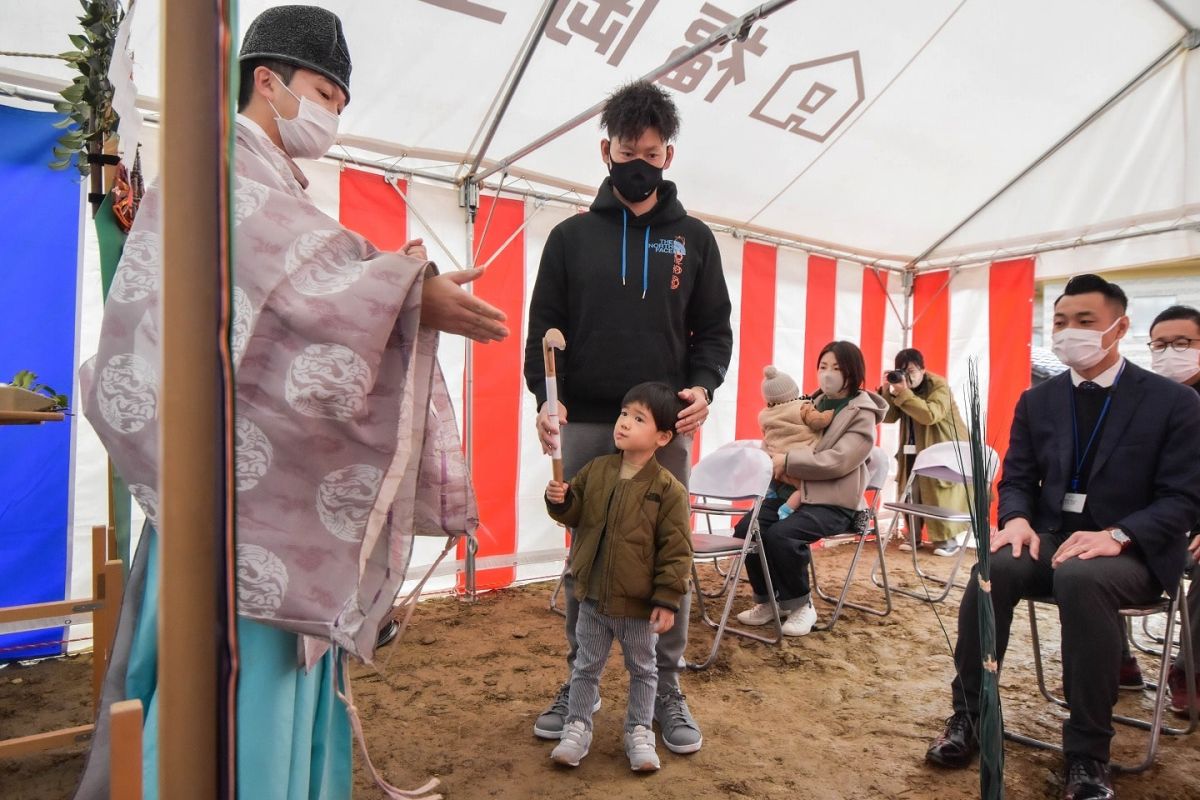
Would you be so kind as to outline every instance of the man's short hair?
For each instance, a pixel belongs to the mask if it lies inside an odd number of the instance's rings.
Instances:
[[[1108,281],[1098,275],[1092,274],[1083,274],[1071,278],[1066,285],[1062,293],[1054,300],[1055,307],[1063,297],[1091,293],[1100,293],[1110,302],[1118,306],[1121,314],[1125,314],[1128,306],[1128,300],[1124,291],[1116,284]]]
[[[673,432],[680,413],[686,406],[678,396],[676,391],[663,382],[645,382],[634,386],[626,394],[622,400],[622,408],[636,402],[645,406],[652,415],[657,430],[665,432]]]
[[[1200,310],[1189,306],[1179,305],[1172,305],[1158,314],[1155,318],[1150,327],[1150,331],[1161,322],[1180,320],[1190,321],[1200,329]]]
[[[600,118],[601,127],[607,131],[610,139],[620,139],[627,142],[633,142],[640,138],[647,129],[654,129],[660,134],[664,142],[671,142],[677,135],[680,123],[677,107],[669,94],[659,86],[644,80],[639,80],[624,85],[611,94],[606,102]]]
[[[900,370],[904,370],[910,365],[914,364],[924,371],[925,365],[923,355],[920,351],[914,348],[907,348],[899,351],[895,357],[895,369]]]
[[[266,58],[259,59],[249,59],[240,63],[239,78],[238,112],[244,111],[252,99],[254,86],[254,71],[259,66],[264,66],[274,72],[283,80],[286,85],[290,85],[292,79],[297,69],[294,65],[278,60]]]
[[[849,396],[853,396],[862,388],[865,378],[865,362],[861,351],[858,346],[848,341],[834,341],[826,345],[820,352],[818,356],[818,364],[826,353],[833,353],[838,362],[838,366],[844,380],[844,388]]]

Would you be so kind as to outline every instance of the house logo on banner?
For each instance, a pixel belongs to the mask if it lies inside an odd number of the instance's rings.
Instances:
[[[750,118],[823,144],[864,101],[864,85],[859,51],[850,51],[788,66],[749,114]],[[619,66],[661,0],[558,0],[548,20],[545,37],[567,47],[576,37],[592,43],[610,66]],[[746,81],[748,56],[761,57],[766,53],[768,28],[756,21],[743,42],[735,40],[701,54],[658,80],[663,85],[684,94],[692,94],[714,75],[703,101],[711,103],[731,84],[740,85]],[[672,58],[704,40],[735,20],[735,15],[710,2],[703,2],[683,34],[684,43],[669,54]],[[503,24],[507,13],[475,0],[421,0],[425,3],[496,24]]]
[[[786,70],[749,116],[753,118],[822,143],[838,129],[849,116],[865,100],[859,52],[854,51],[838,55],[793,65]]]

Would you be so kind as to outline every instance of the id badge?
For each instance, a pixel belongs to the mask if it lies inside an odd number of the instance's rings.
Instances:
[[[1069,492],[1064,495],[1062,507],[1063,511],[1071,513],[1082,513],[1086,502],[1086,494],[1073,492]]]
[[[916,444],[905,444],[903,448],[903,454],[910,455],[915,455],[917,451]]]

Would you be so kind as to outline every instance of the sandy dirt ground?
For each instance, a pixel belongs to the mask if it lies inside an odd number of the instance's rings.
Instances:
[[[403,641],[381,652],[377,669],[356,667],[355,693],[376,765],[394,784],[410,788],[438,776],[447,800],[486,798],[620,798],[624,800],[722,800],[746,798],[967,798],[979,795],[976,769],[948,772],[924,765],[923,752],[949,712],[948,683],[953,671],[947,643],[930,605],[896,597],[892,615],[877,619],[849,609],[834,629],[772,646],[727,637],[712,668],[683,675],[683,688],[706,737],[701,752],[679,757],[662,749],[663,770],[649,775],[630,773],[619,737],[627,683],[616,652],[605,672],[592,752],[575,771],[554,766],[548,757],[551,745],[532,736],[532,723],[566,675],[562,618],[547,609],[550,584],[537,584],[486,595],[472,605],[450,597],[422,602]],[[84,656],[0,669],[0,738],[85,723],[90,715],[90,656]],[[1029,627],[1023,608],[1019,609],[1001,688],[1009,727],[1058,741],[1060,718],[1037,693],[1030,656]],[[1118,796],[1126,800],[1200,797],[1200,736],[1166,738],[1151,772],[1117,778]],[[81,747],[0,762],[0,799],[69,797],[83,760]],[[1007,743],[1005,771],[1007,796],[1017,800],[1061,797],[1060,756]],[[1040,616],[1052,685],[1059,686],[1058,622],[1049,610]],[[816,553],[825,584],[844,574],[852,548],[844,546]],[[1147,735],[1118,725],[1115,756],[1131,759],[1144,747]],[[712,633],[693,618],[688,656],[702,658],[712,643]],[[894,549],[888,553],[895,584],[913,586],[911,568]],[[379,797],[356,752],[355,797]],[[1120,708],[1148,713],[1151,695],[1123,692]],[[957,591],[939,610],[952,637],[955,629]],[[879,598],[861,567],[854,595]],[[1148,675],[1155,660],[1143,654],[1140,659]],[[736,610],[750,602],[743,587]],[[946,563],[923,555],[937,569]]]

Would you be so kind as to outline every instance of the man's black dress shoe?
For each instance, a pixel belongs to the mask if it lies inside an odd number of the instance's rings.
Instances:
[[[947,721],[945,730],[933,743],[926,752],[926,761],[943,767],[960,768],[968,766],[978,749],[978,741],[975,723],[966,712],[956,712]]]
[[[1086,757],[1070,756],[1066,762],[1066,784],[1064,792],[1064,800],[1113,800],[1114,796],[1108,764]]]

